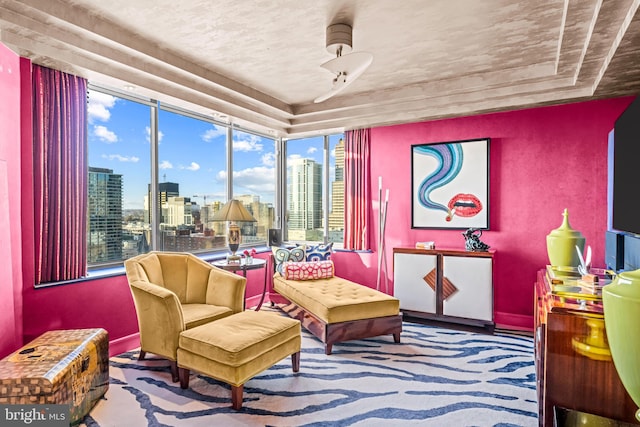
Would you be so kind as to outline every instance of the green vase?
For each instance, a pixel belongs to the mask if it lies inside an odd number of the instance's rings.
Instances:
[[[620,273],[609,285],[604,286],[602,291],[605,326],[609,345],[614,364],[623,385],[637,406],[640,406],[640,330],[638,326],[640,322],[640,270]],[[640,421],[640,409],[635,414],[637,420]]]
[[[565,207],[563,214],[563,221],[560,227],[551,231],[546,239],[547,243],[547,248],[549,260],[552,266],[565,266],[576,267],[580,265],[580,261],[576,249],[576,245],[583,254],[585,243],[585,239],[580,231],[572,229],[569,223],[568,211]]]

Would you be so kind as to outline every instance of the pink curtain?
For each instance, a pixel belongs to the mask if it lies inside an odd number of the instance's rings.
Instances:
[[[370,129],[345,131],[345,217],[344,248],[354,250],[370,250],[369,233],[369,208],[371,199],[370,190]]]
[[[85,79],[34,64],[32,74],[33,96],[34,182],[35,230],[35,252],[36,284],[76,279],[86,275],[87,171],[86,149],[87,143],[87,83]]]

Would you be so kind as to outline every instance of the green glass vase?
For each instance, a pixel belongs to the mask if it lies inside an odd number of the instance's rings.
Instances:
[[[575,230],[570,226],[568,210],[565,208],[563,214],[563,221],[560,227],[551,231],[546,237],[549,261],[552,266],[565,266],[576,267],[580,265],[580,260],[575,246],[579,247],[580,253],[584,253],[585,239],[580,231]]]
[[[636,405],[640,407],[640,330],[638,326],[640,322],[640,270],[620,273],[609,285],[604,286],[602,292],[605,327],[609,345],[614,364],[623,385]],[[640,421],[640,409],[635,414],[637,420]]]

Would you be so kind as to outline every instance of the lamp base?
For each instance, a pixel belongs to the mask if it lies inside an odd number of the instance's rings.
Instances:
[[[241,262],[241,256],[233,254],[231,254],[227,256],[227,263],[230,264],[240,264]]]

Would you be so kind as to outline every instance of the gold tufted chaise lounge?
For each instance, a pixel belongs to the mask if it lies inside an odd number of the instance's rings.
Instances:
[[[151,252],[125,260],[125,267],[137,314],[140,333],[140,350],[139,360],[143,360],[147,351],[170,360],[173,381],[178,382],[177,352],[180,333],[196,327],[243,311],[246,281],[244,277],[217,268],[189,253],[159,252]]]
[[[301,321],[302,325],[325,344],[325,354],[330,355],[334,343],[388,334],[392,334],[396,343],[400,343],[400,334],[402,330],[402,316],[399,312],[399,300],[381,292],[336,276],[329,278],[310,280],[287,280],[280,273],[276,272],[273,279],[274,290],[292,303],[282,308],[288,315]]]

